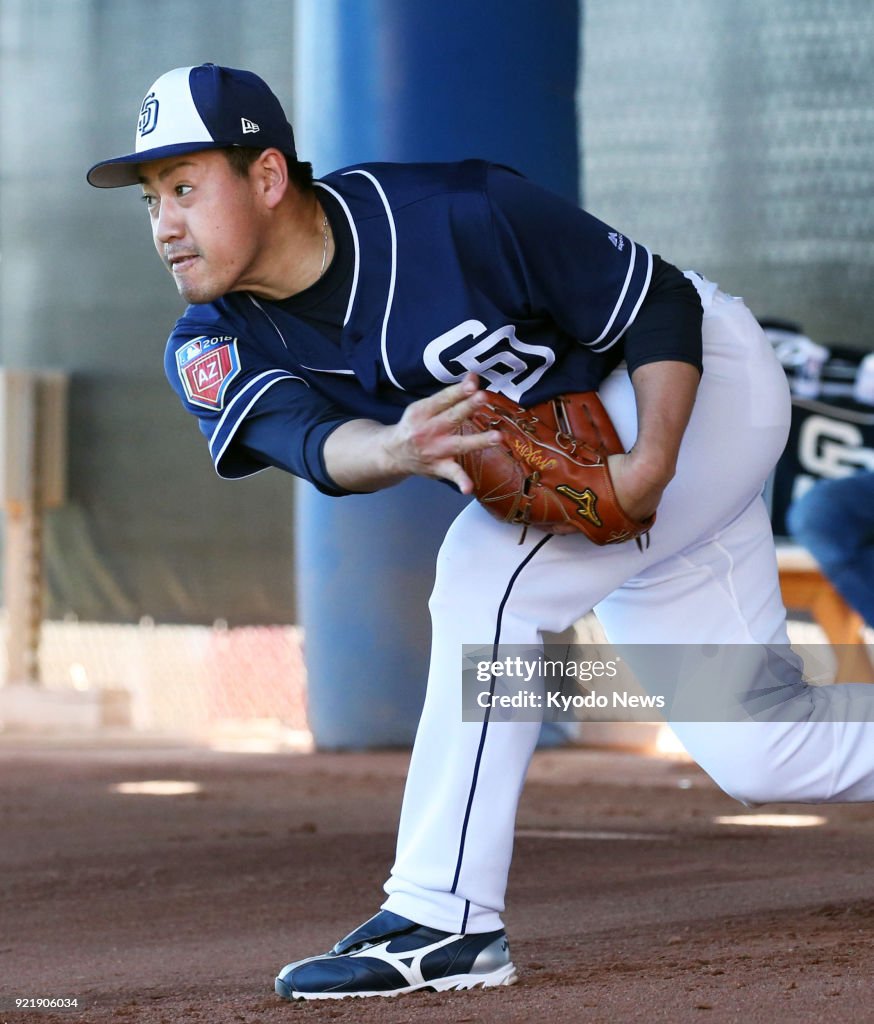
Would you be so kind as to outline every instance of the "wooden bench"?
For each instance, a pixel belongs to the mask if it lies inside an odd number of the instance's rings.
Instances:
[[[837,663],[836,682],[874,682],[874,674],[866,645],[864,620],[845,601],[821,571],[817,563],[805,548],[788,543],[777,543],[777,558],[780,584],[784,603],[787,608],[808,612],[822,629],[828,640],[835,648]]]

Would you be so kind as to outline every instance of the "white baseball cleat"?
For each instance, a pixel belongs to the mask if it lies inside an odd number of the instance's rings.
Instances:
[[[283,999],[336,999],[353,997],[392,996],[424,989],[443,991],[512,984],[518,979],[511,959],[505,930],[470,934],[454,934],[427,927],[388,911],[381,911],[343,939],[328,953],[289,964],[278,974],[274,988]]]

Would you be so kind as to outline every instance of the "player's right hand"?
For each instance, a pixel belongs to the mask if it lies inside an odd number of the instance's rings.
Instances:
[[[457,461],[457,457],[467,452],[499,444],[502,438],[498,431],[463,435],[458,429],[487,398],[486,393],[480,389],[477,376],[470,372],[463,380],[425,398],[418,400],[407,407],[398,423],[389,428],[384,441],[386,457],[399,474],[441,478],[453,482],[464,495],[472,492],[472,481]]]

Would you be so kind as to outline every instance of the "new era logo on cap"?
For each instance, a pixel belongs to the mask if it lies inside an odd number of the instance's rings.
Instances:
[[[87,174],[88,182],[98,187],[114,187],[137,183],[139,179],[138,164],[171,156],[211,149],[253,145],[261,149],[276,147],[292,159],[296,159],[293,131],[278,100],[264,81],[252,72],[209,64],[178,68],[160,76],[148,91],[139,111],[134,152],[95,165]]]

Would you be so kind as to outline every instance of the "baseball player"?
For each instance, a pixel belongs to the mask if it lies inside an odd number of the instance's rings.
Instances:
[[[517,980],[502,919],[517,803],[539,730],[538,722],[462,722],[459,693],[463,644],[539,644],[543,631],[560,632],[594,607],[611,641],[619,643],[788,644],[769,521],[760,491],[788,436],[789,404],[785,375],[745,304],[694,273],[682,273],[632,239],[506,168],[475,160],[443,165],[357,164],[312,182],[309,164],[298,162],[291,128],[269,86],[249,72],[207,65],[168,71],[151,86],[140,109],[134,152],[96,165],[87,176],[98,188],[139,184],[159,256],[189,306],[171,332],[165,370],[184,407],[197,417],[219,475],[236,479],[273,465],[302,477],[330,496],[377,490],[413,475],[437,478],[470,494],[472,484],[456,457],[499,442],[493,431],[461,436],[458,429],[493,391],[527,404],[565,392],[597,388],[627,450],[609,458],[616,494],[626,513],[640,521],[659,510],[649,545],[596,546],[583,536],[518,531],[471,502],[450,527],[440,551],[432,600],[433,646],[428,689],[407,782],[395,859],[381,910],[323,954],[296,961],[281,969],[275,988],[285,998],[319,999],[508,984]],[[806,687],[797,672],[786,683],[781,720],[676,724],[687,749],[726,791],[745,802],[869,800],[874,794],[874,702],[864,686]]]

